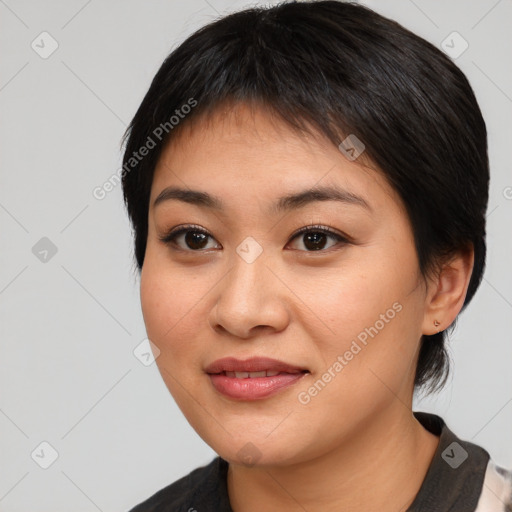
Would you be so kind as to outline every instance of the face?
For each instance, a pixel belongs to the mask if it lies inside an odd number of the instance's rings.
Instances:
[[[339,149],[323,138],[296,134],[289,127],[260,110],[240,105],[227,113],[218,111],[211,120],[183,130],[165,149],[155,170],[150,199],[147,247],[141,275],[141,303],[148,336],[160,352],[156,360],[163,380],[190,424],[217,453],[230,462],[250,459],[259,464],[289,464],[317,457],[342,445],[385,411],[398,410],[411,400],[415,367],[427,292],[421,281],[410,223],[397,195],[378,171],[361,166],[361,157],[351,162]],[[273,378],[271,374],[209,375],[208,366],[226,356],[244,361],[254,357],[272,358],[294,367]],[[202,196],[170,192],[169,187],[201,192]]]

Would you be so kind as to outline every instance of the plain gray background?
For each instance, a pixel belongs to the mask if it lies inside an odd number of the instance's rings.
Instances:
[[[132,239],[119,185],[100,201],[91,192],[110,178],[121,165],[120,138],[166,55],[196,29],[224,13],[251,5],[245,2],[224,0],[153,1],[131,0],[48,1],[0,0],[0,35],[2,50],[0,85],[1,131],[0,250],[1,347],[0,370],[0,512],[124,511],[196,467],[210,461],[215,454],[187,424],[162,381],[155,364],[146,366],[133,353],[145,338],[136,275],[132,273]],[[457,435],[485,447],[497,463],[512,469],[512,277],[511,272],[512,176],[510,171],[512,84],[510,61],[512,5],[511,0],[449,1],[399,0],[380,2],[374,0],[363,3],[394,19],[439,47],[454,30],[470,45],[456,60],[473,86],[487,122],[492,176],[488,217],[488,265],[483,282],[469,309],[459,318],[459,325],[449,345],[453,361],[451,378],[444,391],[428,400],[416,400],[414,409],[439,413]],[[454,51],[461,51],[464,41],[455,35]]]

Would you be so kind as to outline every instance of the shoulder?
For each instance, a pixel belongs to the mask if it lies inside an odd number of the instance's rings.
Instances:
[[[512,470],[505,469],[498,465],[491,459],[489,459],[486,469],[479,499],[475,512],[512,512]]]
[[[441,512],[445,511],[490,512],[512,512],[512,472],[495,464],[486,450],[482,447],[459,437],[449,428],[441,417],[430,413],[414,412],[415,417],[430,432],[440,437],[439,444],[420,490],[407,512]]]
[[[211,505],[218,503],[225,493],[227,497],[227,491],[225,487],[225,475],[227,471],[228,463],[224,460],[217,456],[208,464],[195,469],[188,474],[157,492],[128,512],[196,512],[200,510],[210,510]],[[208,504],[206,509],[204,504]]]

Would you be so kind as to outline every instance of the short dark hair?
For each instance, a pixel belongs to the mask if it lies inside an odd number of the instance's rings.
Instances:
[[[359,4],[337,1],[285,2],[271,7],[254,7],[227,15],[199,29],[171,52],[162,64],[123,138],[125,146],[122,179],[124,199],[134,232],[136,266],[142,270],[147,240],[149,199],[154,170],[163,147],[182,127],[213,112],[222,105],[244,102],[263,106],[296,130],[317,131],[338,146],[345,136],[352,133],[365,144],[365,157],[374,163],[403,200],[412,228],[421,274],[425,277],[439,266],[439,262],[461,250],[474,249],[474,266],[463,308],[470,302],[482,279],[486,257],[485,220],[488,200],[489,174],[486,126],[473,91],[465,75],[442,51],[397,23]],[[414,386],[434,393],[444,385],[450,371],[444,331],[430,336],[422,336]],[[151,148],[142,159],[138,153],[142,147]]]

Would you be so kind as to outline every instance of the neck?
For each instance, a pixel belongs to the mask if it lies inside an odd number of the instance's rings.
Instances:
[[[287,466],[248,467],[230,464],[227,479],[229,498],[234,512],[251,512],[282,509],[293,511],[311,510],[357,512],[372,510],[387,512],[406,511],[419,491],[438,445],[439,438],[426,430],[400,400],[395,400],[393,406],[374,417],[336,448],[312,460]]]

